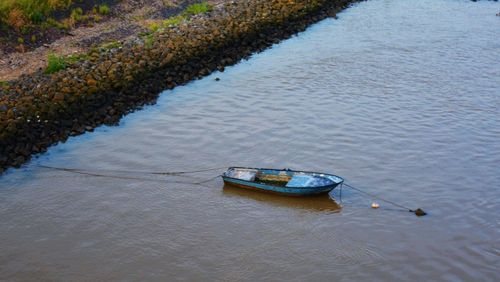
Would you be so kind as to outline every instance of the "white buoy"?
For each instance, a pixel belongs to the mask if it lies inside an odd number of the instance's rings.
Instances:
[[[372,202],[371,207],[374,209],[376,209],[380,207],[381,206],[377,203],[375,202]]]

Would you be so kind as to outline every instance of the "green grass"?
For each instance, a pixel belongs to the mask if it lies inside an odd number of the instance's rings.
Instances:
[[[204,13],[211,11],[213,7],[209,4],[206,2],[201,2],[203,3],[198,3],[190,5],[183,11],[183,15],[188,17],[199,14]]]
[[[98,7],[98,12],[103,15],[106,15],[110,13],[110,9],[108,5],[107,4],[103,4]]]
[[[44,72],[46,74],[51,74],[67,68],[67,67],[80,61],[87,60],[89,59],[89,55],[85,54],[74,54],[66,56],[60,56],[54,53],[49,53],[48,58],[48,64]]]
[[[187,18],[181,15],[176,15],[178,16],[173,16],[167,19],[160,22],[153,22],[148,25],[148,29],[153,33],[159,30],[160,29],[178,25],[183,21],[187,19]]]
[[[48,18],[46,21],[41,24],[42,29],[46,29],[51,26],[61,30],[65,29],[66,30],[70,28],[70,27],[68,24],[62,23],[52,18]]]
[[[45,74],[51,74],[67,68],[68,64],[64,57],[53,53],[48,54],[48,64],[45,70]]]
[[[161,27],[160,23],[156,22],[151,22],[153,23],[148,24],[148,28],[151,32],[155,32],[161,28]]]
[[[89,56],[86,54],[74,54],[64,57],[63,58],[63,59],[66,63],[67,66],[75,63],[81,61],[89,59]]]
[[[153,34],[149,34],[144,37],[144,44],[147,48],[151,48],[152,47],[154,42],[154,38]]]
[[[43,13],[42,12],[37,10],[38,11],[34,11],[30,18],[33,24],[39,24],[43,22],[45,17]]]
[[[182,21],[187,20],[192,16],[199,14],[209,12],[214,8],[206,2],[201,3],[195,4],[190,5],[179,15],[171,17],[162,21],[161,23],[155,22],[149,24],[148,27],[151,32],[155,32],[162,28],[170,27],[179,25]]]
[[[108,42],[101,45],[100,47],[104,49],[109,50],[118,48],[122,47],[122,43],[118,41],[110,41],[112,42]]]
[[[167,19],[162,22],[162,25],[166,27],[171,26],[176,26],[180,24],[185,18],[181,15],[177,15],[179,16],[174,16]]]
[[[82,18],[83,12],[82,8],[78,7],[76,8],[71,11],[70,18],[71,18],[76,21],[80,21]]]

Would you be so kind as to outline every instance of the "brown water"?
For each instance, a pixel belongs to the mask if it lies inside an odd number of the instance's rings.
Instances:
[[[119,127],[106,127],[56,146],[21,170],[10,171],[0,178],[0,280],[101,281],[105,280],[222,281],[402,281],[500,281],[500,255],[500,30],[500,3],[442,0],[376,0],[361,3],[341,14],[338,20],[326,20],[312,27],[308,31],[221,73],[162,94],[158,104],[127,116]],[[290,168],[334,173],[346,178],[348,183],[414,208],[421,207],[430,214],[422,219],[382,203],[379,210],[370,209],[371,200],[344,187],[342,208],[338,207],[339,190],[335,190],[328,196],[305,199],[292,199],[223,187],[220,179],[206,183],[207,187],[178,183],[195,181],[189,177],[116,180],[41,169],[38,164],[106,170],[142,170],[165,171],[236,165],[244,166]],[[221,171],[197,174],[196,179],[206,179]],[[139,174],[127,174],[137,178],[152,178]]]

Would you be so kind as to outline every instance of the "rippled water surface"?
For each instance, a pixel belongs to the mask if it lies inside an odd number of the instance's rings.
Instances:
[[[163,93],[157,104],[127,116],[118,127],[104,127],[54,147],[22,169],[9,172],[0,178],[0,280],[107,280],[332,281],[393,280],[500,281],[500,16],[500,3],[441,0],[374,0],[358,4],[339,15],[339,20],[325,20],[299,35],[220,73]],[[282,167],[335,173],[346,178],[349,183],[413,208],[421,207],[430,214],[422,218],[392,208],[383,202],[380,210],[369,209],[372,200],[344,187],[340,208],[339,191],[335,190],[328,197],[294,199],[272,196],[225,187],[219,178],[201,186],[182,183],[196,181],[191,178],[146,177],[140,174],[127,173],[131,179],[114,179],[47,170],[37,164],[107,170],[167,171],[236,165],[259,167]],[[222,171],[197,174],[196,179],[207,179]]]

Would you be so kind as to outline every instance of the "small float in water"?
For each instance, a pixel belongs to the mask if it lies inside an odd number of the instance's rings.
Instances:
[[[235,167],[230,167],[222,175],[223,180],[226,184],[243,188],[291,196],[304,196],[321,194],[329,192],[339,185],[343,183],[344,179],[338,176],[330,174],[322,173],[300,171],[296,171],[288,169],[275,169],[257,168]]]

